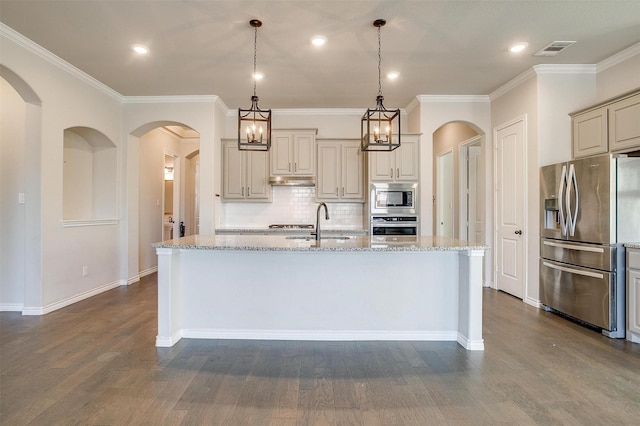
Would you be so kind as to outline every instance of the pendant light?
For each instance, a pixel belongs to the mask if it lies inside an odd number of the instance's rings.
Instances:
[[[251,99],[252,104],[250,109],[238,109],[238,149],[248,151],[269,151],[271,144],[271,109],[262,110],[258,105],[258,97],[256,94],[256,69],[257,47],[257,29],[262,26],[262,21],[253,19],[248,22],[254,29],[254,48],[253,77],[254,81],[253,86],[253,95]]]
[[[392,151],[399,147],[401,142],[400,127],[400,109],[396,109],[390,110],[384,107],[383,102],[384,98],[382,94],[381,83],[381,39],[380,35],[381,29],[387,22],[383,19],[378,19],[373,22],[373,26],[377,28],[378,36],[378,94],[376,98],[376,109],[368,109],[361,119],[361,151]]]

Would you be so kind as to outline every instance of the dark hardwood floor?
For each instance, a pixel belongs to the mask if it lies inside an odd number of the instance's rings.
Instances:
[[[611,340],[594,331],[528,305],[503,293],[484,289],[484,352],[467,352],[454,342],[334,342],[195,340],[184,339],[172,348],[156,348],[156,278],[154,274],[129,287],[118,288],[44,316],[22,316],[18,313],[0,313],[0,425],[136,425],[140,424],[237,425],[530,425],[640,425],[640,345],[621,340]]]

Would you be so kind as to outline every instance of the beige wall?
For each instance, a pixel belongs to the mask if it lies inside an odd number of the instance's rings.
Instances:
[[[601,68],[606,68],[597,73],[597,91],[594,103],[606,100],[624,93],[630,91],[640,88],[640,42],[618,55],[624,57],[631,56],[613,66],[608,65],[617,55],[613,58],[603,61]]]
[[[4,78],[0,78],[0,97],[1,101],[0,118],[0,209],[1,213],[0,228],[0,309],[9,310],[21,310],[24,302],[25,263],[25,204],[18,204],[18,193],[25,193],[25,124],[26,109],[25,102]]]

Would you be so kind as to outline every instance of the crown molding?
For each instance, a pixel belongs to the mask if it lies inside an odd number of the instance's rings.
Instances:
[[[215,95],[171,95],[167,96],[123,96],[122,102],[126,104],[144,104],[173,103],[214,103],[221,102],[219,97]]]
[[[596,74],[596,65],[590,64],[541,64],[533,66],[534,72],[538,75],[565,74]]]
[[[36,43],[9,27],[0,21],[0,35],[13,42],[39,57],[64,71],[99,91],[120,102],[124,99],[122,95],[61,58],[55,55]]]
[[[489,94],[490,101],[494,101],[496,99],[512,90],[523,83],[536,75],[535,71],[531,67],[525,71]]]
[[[640,42],[639,42],[611,56],[596,64],[596,68],[598,73],[603,71],[629,59],[635,56],[640,55]]]
[[[485,95],[417,95],[416,100],[420,103],[424,102],[435,103],[481,103],[490,102],[489,96]]]
[[[291,108],[289,109],[271,109],[273,115],[276,116],[330,116],[337,116],[335,115],[346,116],[351,115],[360,117],[367,108]],[[237,109],[232,110],[228,110],[227,115],[230,116],[237,116]],[[405,112],[401,108],[401,114]]]

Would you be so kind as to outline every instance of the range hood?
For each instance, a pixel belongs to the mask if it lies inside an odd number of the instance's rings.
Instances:
[[[271,176],[269,180],[269,184],[273,186],[294,186],[311,187],[315,187],[315,176]]]

